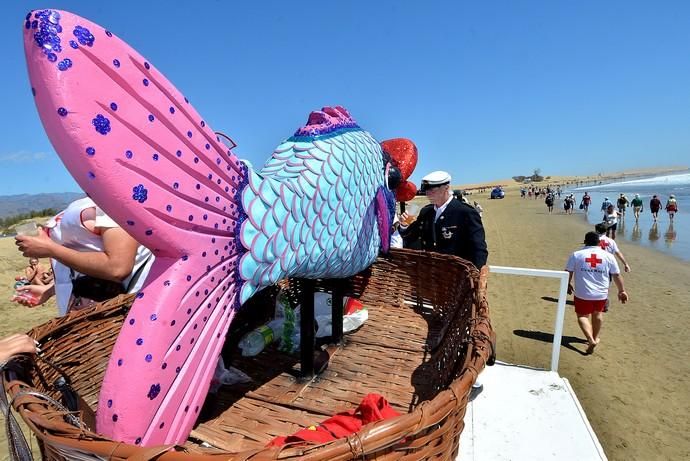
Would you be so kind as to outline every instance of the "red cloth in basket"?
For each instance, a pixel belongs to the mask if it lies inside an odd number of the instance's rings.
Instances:
[[[366,424],[399,416],[398,412],[391,407],[383,396],[371,392],[365,396],[358,407],[354,410],[339,413],[314,426],[300,430],[293,435],[276,437],[266,446],[282,446],[287,444],[306,443],[320,444],[345,437],[358,431]]]

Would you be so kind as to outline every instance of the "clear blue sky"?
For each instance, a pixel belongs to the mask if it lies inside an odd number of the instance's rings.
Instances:
[[[532,172],[537,167],[545,174],[587,174],[633,168],[690,165],[690,1],[458,1],[436,2],[402,1],[297,2],[281,1],[58,1],[49,2],[4,2],[0,19],[3,48],[0,86],[2,93],[0,152],[0,193],[79,191],[57,157],[41,125],[30,92],[23,53],[22,30],[25,15],[31,8],[57,8],[77,13],[115,32],[157,66],[189,99],[213,128],[230,134],[238,144],[237,153],[260,167],[276,146],[304,123],[310,110],[337,103],[348,108],[360,125],[380,140],[403,136],[415,140],[421,156],[413,181],[432,170],[447,169],[456,183],[488,181]]]

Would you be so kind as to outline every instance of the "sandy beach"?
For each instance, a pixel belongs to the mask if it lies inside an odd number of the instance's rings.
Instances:
[[[687,436],[690,431],[690,341],[685,329],[690,322],[690,287],[683,281],[690,280],[690,266],[682,261],[647,248],[631,244],[621,244],[621,249],[633,269],[623,277],[631,300],[624,305],[614,301],[603,326],[601,343],[592,356],[582,355],[586,347],[571,305],[567,308],[558,374],[569,379],[610,460],[690,459],[690,441]],[[582,213],[567,216],[560,210],[549,216],[542,200],[523,200],[515,193],[502,200],[481,199],[490,255],[488,264],[562,270],[570,252],[580,247],[585,232],[590,230]],[[556,280],[492,274],[489,283],[489,295],[492,321],[498,337],[498,358],[503,361],[548,368],[559,284]]]
[[[634,244],[622,244],[621,248],[632,267],[632,272],[623,276],[631,300],[626,306],[614,301],[605,319],[601,344],[591,356],[584,356],[586,346],[570,305],[567,312],[558,373],[569,379],[610,460],[690,459],[690,418],[690,340],[684,329],[690,322],[690,289],[686,282],[690,277],[690,265],[667,255]],[[542,200],[522,200],[512,186],[504,200],[487,200],[488,194],[475,194],[472,198],[481,202],[490,253],[489,264],[498,265],[561,270],[570,252],[581,246],[583,235],[589,228],[581,212],[567,216],[560,211],[548,216]],[[492,274],[488,283],[492,321],[498,336],[498,358],[503,361],[545,368],[549,366],[559,283],[553,279],[542,279]],[[56,315],[54,304],[32,310],[10,303],[13,277],[27,261],[16,251],[13,238],[2,238],[0,242],[0,335],[26,330]],[[0,441],[0,459],[6,455],[6,443],[3,435]],[[425,198],[417,198],[418,203],[426,203]]]

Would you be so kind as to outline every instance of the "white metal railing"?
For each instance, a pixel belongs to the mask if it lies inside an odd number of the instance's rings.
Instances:
[[[500,266],[489,266],[490,272],[511,275],[522,275],[555,278],[560,278],[560,287],[555,325],[554,338],[552,347],[551,366],[551,371],[557,371],[559,359],[565,313],[565,309],[569,274],[565,271],[548,270],[510,267]]]

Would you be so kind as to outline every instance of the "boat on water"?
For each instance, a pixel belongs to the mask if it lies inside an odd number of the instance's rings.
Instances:
[[[4,371],[5,387],[14,408],[38,439],[44,460],[83,459],[217,459],[239,460],[282,459],[344,460],[353,459],[455,459],[459,451],[459,442],[471,387],[487,362],[493,360],[494,342],[487,303],[479,288],[479,273],[471,264],[455,257],[408,250],[392,250],[388,256],[380,257],[370,268],[340,283],[341,293],[360,300],[368,310],[369,318],[359,330],[314,350],[314,373],[304,373],[305,360],[269,347],[255,357],[241,357],[235,345],[244,333],[267,321],[273,313],[277,289],[269,288],[258,293],[240,313],[226,339],[223,356],[226,362],[250,375],[251,383],[221,387],[215,395],[210,393],[203,408],[188,409],[199,413],[195,427],[184,445],[145,447],[121,443],[99,435],[93,421],[107,359],[133,298],[120,297],[103,304],[39,326],[30,333],[42,343],[43,354],[34,362],[16,362]],[[355,409],[366,395],[373,393],[383,396],[399,416],[368,424],[350,435],[325,443],[290,444],[280,447],[268,446],[273,439],[315,426],[338,412]],[[298,298],[333,289],[333,281],[296,279],[283,282],[283,292]],[[70,412],[66,408],[70,400],[79,410]]]

